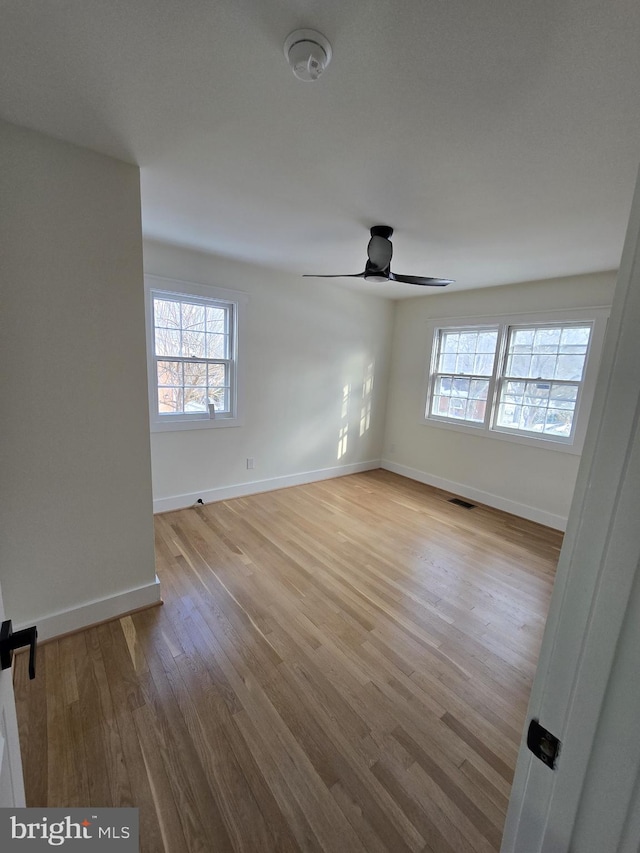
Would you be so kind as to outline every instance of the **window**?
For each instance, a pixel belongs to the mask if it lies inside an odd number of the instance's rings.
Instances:
[[[606,316],[602,309],[593,309],[586,317],[530,319],[520,317],[502,318],[479,325],[458,325],[434,327],[431,366],[427,386],[427,398],[424,422],[468,430],[498,438],[560,446],[580,453],[600,354]]]
[[[587,352],[591,334],[591,325],[576,325],[513,327],[509,329],[505,367],[499,380],[498,405],[495,428],[570,438],[574,431],[576,409],[583,379]]]
[[[431,416],[442,417],[473,423],[485,423],[488,411],[487,403],[494,366],[498,332],[496,328],[454,328],[438,330],[433,389],[431,397]]]
[[[178,429],[236,425],[238,421],[238,322],[243,295],[204,286],[149,277],[147,281],[147,296],[150,404],[152,429]]]

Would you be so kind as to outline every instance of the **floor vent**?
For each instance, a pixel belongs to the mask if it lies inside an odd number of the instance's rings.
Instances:
[[[449,499],[450,504],[451,503],[469,510],[477,507],[475,504],[465,501],[459,498],[453,498]]]

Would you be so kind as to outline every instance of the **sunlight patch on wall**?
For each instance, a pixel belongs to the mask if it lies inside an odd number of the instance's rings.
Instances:
[[[340,428],[339,435],[338,447],[337,460],[341,459],[347,452],[348,440],[348,424]]]
[[[359,434],[361,438],[370,427],[372,406],[372,394],[374,382],[374,368],[375,362],[371,362],[366,368],[362,388],[362,401],[360,417],[360,429]]]
[[[343,393],[341,415],[343,423],[339,430],[337,458],[339,460],[344,457],[347,451],[349,422],[348,423],[349,409],[349,405],[351,393],[351,384],[346,384],[343,388]]]

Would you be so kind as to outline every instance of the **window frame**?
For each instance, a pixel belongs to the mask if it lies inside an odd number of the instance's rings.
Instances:
[[[244,384],[241,374],[243,364],[242,353],[244,314],[248,296],[243,292],[224,289],[211,285],[206,285],[145,274],[145,305],[148,387],[150,428],[151,432],[163,432],[190,429],[203,429],[241,426],[243,422],[242,395]],[[199,362],[229,363],[229,392],[230,412],[218,413],[212,418],[208,412],[159,413],[158,408],[157,358],[155,348],[154,296],[162,299],[163,295],[178,300],[204,305],[210,304],[224,307],[230,310],[229,341],[229,358],[195,359]],[[161,360],[189,362],[183,357],[165,357]]]
[[[423,425],[457,431],[482,437],[502,440],[576,454],[582,453],[588,418],[593,399],[609,309],[601,306],[571,310],[563,309],[549,312],[455,318],[448,317],[428,320],[428,349],[425,362],[427,366],[423,386],[420,421]],[[547,434],[538,434],[496,426],[500,389],[505,379],[510,328],[542,326],[554,327],[574,325],[591,325],[591,332],[582,380],[575,382],[579,387],[573,421],[572,435],[567,437]],[[484,423],[476,423],[430,414],[436,377],[442,373],[437,371],[440,331],[476,331],[497,329],[498,338],[492,376],[490,381]]]

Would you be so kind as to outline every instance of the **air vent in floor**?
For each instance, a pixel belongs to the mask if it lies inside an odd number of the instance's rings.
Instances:
[[[465,501],[459,498],[450,498],[449,502],[469,510],[475,508],[476,506],[475,504]]]

